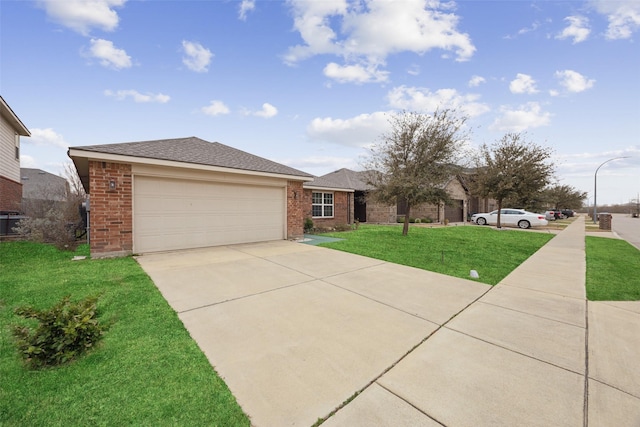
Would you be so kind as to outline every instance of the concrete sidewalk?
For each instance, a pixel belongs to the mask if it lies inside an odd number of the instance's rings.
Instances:
[[[640,348],[640,303],[592,303],[585,300],[584,220],[579,218],[493,288],[483,284],[323,248],[286,241],[147,255],[138,259],[236,397],[255,426],[309,425],[337,410],[323,426],[556,426],[640,426],[640,369],[636,363]]]
[[[399,425],[398,420],[415,420],[404,425],[487,426],[640,426],[640,367],[637,362],[640,351],[640,303],[595,303],[585,301],[584,218],[579,219],[548,243],[485,295],[440,329],[376,382],[324,424],[330,426]]]

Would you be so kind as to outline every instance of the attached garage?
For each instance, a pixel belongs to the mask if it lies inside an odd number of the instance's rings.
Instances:
[[[213,246],[242,243],[285,239],[286,213],[285,186],[275,187],[141,176],[134,176],[133,187],[133,212],[134,252],[140,253]]]
[[[92,256],[100,257],[185,249],[302,237],[304,216],[303,183],[314,179],[311,175],[289,167],[216,142],[210,142],[194,137],[186,138],[76,147],[69,148],[69,152],[85,189],[90,196],[89,227],[89,240]]]

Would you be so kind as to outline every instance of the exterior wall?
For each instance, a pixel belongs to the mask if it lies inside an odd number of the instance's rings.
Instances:
[[[393,205],[392,206],[386,205],[381,204],[368,199],[366,204],[367,214],[367,223],[397,223],[397,206]]]
[[[131,254],[133,245],[132,222],[132,181],[131,164],[89,161],[89,172],[90,214],[89,218],[90,248],[93,257],[123,256]],[[109,189],[110,180],[115,182],[115,189]]]
[[[22,189],[22,184],[1,176],[0,177],[0,211],[21,211]]]
[[[304,222],[306,211],[306,190],[303,190],[303,182],[299,181],[287,181],[287,209],[286,213],[287,229],[287,239],[296,239],[304,237]]]
[[[334,194],[334,216],[331,218],[316,218],[312,217],[312,192],[320,190],[304,189],[304,218],[312,218],[315,228],[332,228],[341,225],[351,224],[353,216],[353,193],[338,191],[321,190],[326,193],[331,192]]]
[[[15,182],[20,183],[20,163],[19,159],[16,159],[15,147],[16,141],[16,132],[12,125],[2,116],[0,114],[0,176],[4,177]]]
[[[398,211],[395,205],[390,206],[367,200],[367,222],[376,223],[395,223],[398,219]],[[412,206],[410,210],[410,217],[423,219],[429,218],[436,222],[443,222],[445,218],[445,205],[422,204],[418,206]],[[454,200],[463,200],[463,219],[467,216],[468,195],[464,188],[458,179],[452,179],[445,188],[449,195]]]

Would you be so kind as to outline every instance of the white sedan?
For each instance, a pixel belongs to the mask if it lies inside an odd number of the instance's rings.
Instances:
[[[516,226],[522,229],[527,229],[533,226],[545,226],[549,223],[545,218],[545,214],[538,214],[519,209],[501,209],[501,225],[508,226]],[[479,225],[497,225],[498,209],[489,213],[479,213],[471,215],[471,221]]]

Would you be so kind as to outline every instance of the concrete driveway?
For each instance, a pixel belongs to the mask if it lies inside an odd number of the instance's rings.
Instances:
[[[255,426],[309,426],[338,409],[322,426],[450,426],[640,426],[640,369],[636,361],[640,350],[640,302],[591,302],[585,300],[585,244],[584,217],[580,217],[494,287],[323,248],[285,241],[148,255],[137,258],[231,390]]]
[[[257,426],[311,425],[319,418],[324,417],[386,372],[442,325],[490,289],[487,285],[388,263],[364,257],[298,243],[281,241],[139,256],[138,261],[150,276],[236,397],[243,409]]]

